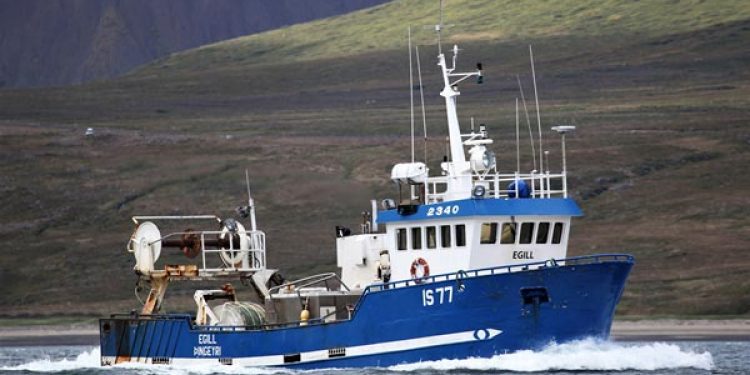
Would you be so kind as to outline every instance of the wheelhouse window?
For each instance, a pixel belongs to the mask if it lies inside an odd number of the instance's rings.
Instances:
[[[450,225],[444,225],[440,227],[441,241],[441,247],[446,248],[452,247],[451,246],[451,229]]]
[[[498,223],[483,223],[481,227],[480,240],[480,244],[495,244],[497,237],[497,229]]]
[[[400,228],[396,230],[396,239],[397,249],[400,250],[406,250],[407,248],[407,233],[405,228]]]
[[[536,243],[539,244],[546,244],[548,240],[548,238],[550,223],[548,222],[540,222],[537,231]]]
[[[465,224],[460,224],[455,226],[456,236],[456,245],[459,246],[465,246],[466,244]]]
[[[561,242],[564,224],[559,222],[555,224],[553,228],[552,241],[553,244],[560,244]]]
[[[426,232],[426,240],[427,244],[426,244],[428,249],[432,249],[436,248],[437,244],[437,238],[436,227],[434,226],[429,226],[425,228]]]
[[[521,223],[521,227],[519,241],[520,244],[530,244],[532,241],[534,229],[534,223],[525,222],[527,223]]]
[[[411,228],[411,237],[412,249],[414,250],[418,250],[422,248],[422,244],[421,227],[413,227],[415,228]]]
[[[514,244],[516,237],[516,231],[517,223],[504,223],[502,227],[501,238],[501,244]]]

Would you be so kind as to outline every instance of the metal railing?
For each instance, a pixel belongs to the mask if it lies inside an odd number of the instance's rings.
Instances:
[[[99,320],[110,320],[110,319],[127,320],[133,319],[146,320],[191,320],[192,316],[188,314],[174,313],[176,314],[140,314],[135,311],[128,314],[124,313],[110,314],[109,318],[102,318]]]
[[[519,173],[507,174],[472,174],[472,187],[480,185],[485,187],[488,198],[504,199],[505,198],[520,198],[519,183],[513,183],[519,181],[524,181],[527,185],[529,189],[529,198],[550,198],[557,197],[568,198],[566,173],[535,173],[523,174]],[[427,196],[426,202],[429,204],[443,202],[446,196],[449,180],[449,176],[437,176],[427,178],[426,186]],[[514,185],[513,189],[509,189],[510,184]]]
[[[350,291],[350,289],[339,277],[336,273],[329,272],[331,273],[324,273],[310,276],[287,282],[281,285],[275,286],[269,289],[269,296],[279,292],[284,289],[290,289],[299,295],[299,290],[315,285],[323,283],[328,291],[333,290],[328,283],[329,280],[334,280],[339,283],[339,285],[344,287],[346,291]]]
[[[226,225],[222,231],[195,231],[189,230],[169,233],[158,238],[149,238],[149,246],[159,242],[163,246],[182,248],[190,258],[200,255],[200,265],[189,264],[180,266],[197,266],[198,276],[214,276],[219,273],[234,272],[251,272],[266,269],[266,241],[264,232],[257,230],[245,230],[238,222],[238,226],[231,230]],[[215,215],[173,215],[169,216],[141,215],[132,217],[132,221],[139,226],[143,220],[156,221],[206,220],[223,223],[222,219]],[[127,247],[128,252],[134,252],[133,245],[135,240],[132,236]],[[212,258],[212,266],[206,254],[218,256]],[[189,273],[196,272],[192,268]],[[186,276],[194,276],[192,273]]]
[[[271,330],[281,328],[291,328],[301,326],[301,323],[306,323],[302,326],[309,326],[342,322],[349,320],[339,320],[330,322],[326,322],[323,318],[313,318],[303,322],[298,320],[280,323],[269,323],[256,326],[245,326],[241,325],[235,326],[227,326],[215,325],[217,326],[195,324],[191,315],[179,313],[173,314],[139,314],[134,312],[130,314],[112,314],[107,318],[100,319],[100,321],[118,320],[159,321],[185,321],[192,330],[204,332],[221,332],[250,331]]]
[[[178,314],[163,314],[145,315],[133,313],[129,314],[113,314],[109,318],[120,319],[126,319],[187,320],[192,329],[202,331],[247,331],[270,330],[284,328],[294,328],[302,326],[313,326],[323,324],[334,324],[349,321],[355,317],[367,295],[407,287],[414,287],[429,283],[445,281],[459,281],[464,279],[548,268],[606,263],[611,262],[619,262],[634,263],[634,257],[626,254],[597,254],[556,260],[552,259],[548,260],[514,265],[509,265],[466,271],[461,270],[451,273],[436,275],[417,279],[397,281],[383,284],[371,285],[365,288],[353,309],[349,319],[336,320],[328,323],[322,318],[315,318],[304,322],[300,321],[293,321],[278,323],[264,324],[260,326],[214,326],[196,325],[191,321],[192,317],[188,315]]]
[[[485,276],[519,272],[564,266],[569,266],[593,264],[612,262],[624,262],[633,263],[635,258],[631,255],[623,254],[598,254],[596,255],[591,255],[567,258],[557,260],[553,259],[528,263],[509,265],[466,271],[460,270],[452,273],[442,274],[420,278],[407,280],[403,280],[387,283],[372,285],[365,288],[355,310],[355,313],[367,294],[388,290],[421,285],[428,283],[456,280]]]
[[[162,236],[159,241],[164,241],[171,238],[180,237],[187,235],[199,235],[201,246],[201,263],[199,267],[199,275],[203,275],[213,273],[225,271],[240,271],[245,272],[262,270],[266,268],[266,246],[265,233],[262,231],[251,231],[237,232],[237,234],[247,236],[247,248],[243,249],[241,243],[238,244],[233,235],[228,235],[227,241],[229,245],[226,249],[219,246],[211,248],[207,247],[208,239],[212,240],[225,233],[221,231],[196,231],[194,232],[175,232]],[[207,260],[207,255],[215,255],[221,262],[217,261],[213,263],[221,266],[211,266]]]

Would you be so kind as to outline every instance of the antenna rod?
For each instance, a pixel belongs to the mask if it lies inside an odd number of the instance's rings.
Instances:
[[[409,62],[409,71],[410,93],[410,116],[411,138],[411,162],[414,163],[415,159],[415,127],[414,110],[413,75],[412,58],[411,29],[411,25],[408,28],[408,40]]]
[[[533,170],[537,170],[536,155],[535,147],[533,138],[533,134],[531,129],[530,118],[527,107],[526,103],[523,88],[519,76],[516,76],[518,84],[525,113],[525,116],[529,133],[531,149],[532,151],[533,166]]]
[[[542,141],[542,133],[540,115],[539,103],[538,99],[537,86],[535,75],[535,70],[533,54],[532,46],[529,44],[530,57],[532,73],[534,89],[538,127],[539,137],[540,167],[539,172],[543,171],[543,159],[542,154],[543,150]]]
[[[424,147],[424,161],[426,165],[427,159],[428,138],[426,120],[425,108],[424,97],[424,93],[422,81],[421,68],[419,51],[418,46],[415,46],[417,62],[418,77],[420,93],[421,107],[423,125]]]
[[[516,96],[515,103],[515,109],[516,131],[516,157],[517,165],[516,172],[520,174],[520,145],[519,122],[519,112],[518,99]]]
[[[246,178],[246,185],[248,197],[248,204],[251,205],[252,205],[252,199],[250,190],[249,173],[248,169],[245,170]]]
[[[246,184],[248,196],[248,205],[250,212],[251,225],[251,229],[253,232],[257,231],[257,225],[256,221],[254,201],[252,197],[250,191],[249,171],[246,168]]]
[[[443,0],[440,0],[439,19],[439,23],[435,28],[437,33],[438,43],[439,54],[442,54],[441,37],[441,32],[443,24]]]

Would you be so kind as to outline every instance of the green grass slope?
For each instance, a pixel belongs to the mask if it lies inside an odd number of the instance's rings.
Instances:
[[[622,36],[648,38],[696,30],[721,23],[727,23],[745,19],[750,15],[750,2],[739,0],[709,1],[697,0],[639,1],[605,0],[514,1],[510,0],[452,0],[446,2],[444,18],[449,26],[445,31],[449,41],[538,39],[556,36]],[[406,29],[411,24],[415,42],[433,44],[436,38],[430,26],[437,23],[439,2],[435,0],[400,0],[350,14],[214,44],[178,54],[154,67],[196,70],[213,68],[214,64],[238,66],[244,64],[272,63],[327,58],[400,48],[405,45]]]
[[[261,227],[268,233],[268,262],[292,275],[335,269],[334,225],[358,228],[359,212],[369,208],[368,199],[391,197],[397,194],[388,180],[391,164],[409,159],[408,78],[405,26],[434,23],[437,1],[397,1],[369,10],[177,54],[117,80],[46,90],[0,90],[0,267],[0,300],[10,316],[57,314],[90,315],[134,308],[132,258],[123,249],[132,230],[130,215],[215,213],[227,217],[243,199],[244,168],[249,168]],[[479,59],[486,65],[485,85],[463,85],[459,111],[465,127],[470,115],[488,124],[502,170],[514,167],[514,99],[519,95],[515,75],[519,74],[530,97],[528,43],[534,43],[544,127],[571,122],[580,129],[568,142],[570,188],[587,215],[574,223],[570,253],[629,252],[638,260],[618,313],[625,315],[737,316],[750,314],[750,280],[746,276],[750,238],[750,176],[745,172],[750,162],[750,14],[746,2],[548,1],[521,5],[511,2],[446,2],[447,37],[463,40],[461,65],[470,68]],[[444,153],[446,129],[431,33],[421,29],[414,34],[421,46],[429,134],[428,161],[434,168]],[[549,131],[545,135],[551,166],[559,168],[559,142]],[[170,311],[188,309],[191,292],[177,291],[184,301],[168,300]],[[523,147],[522,169],[532,169],[528,147]],[[98,131],[93,139],[82,136],[89,125]]]

